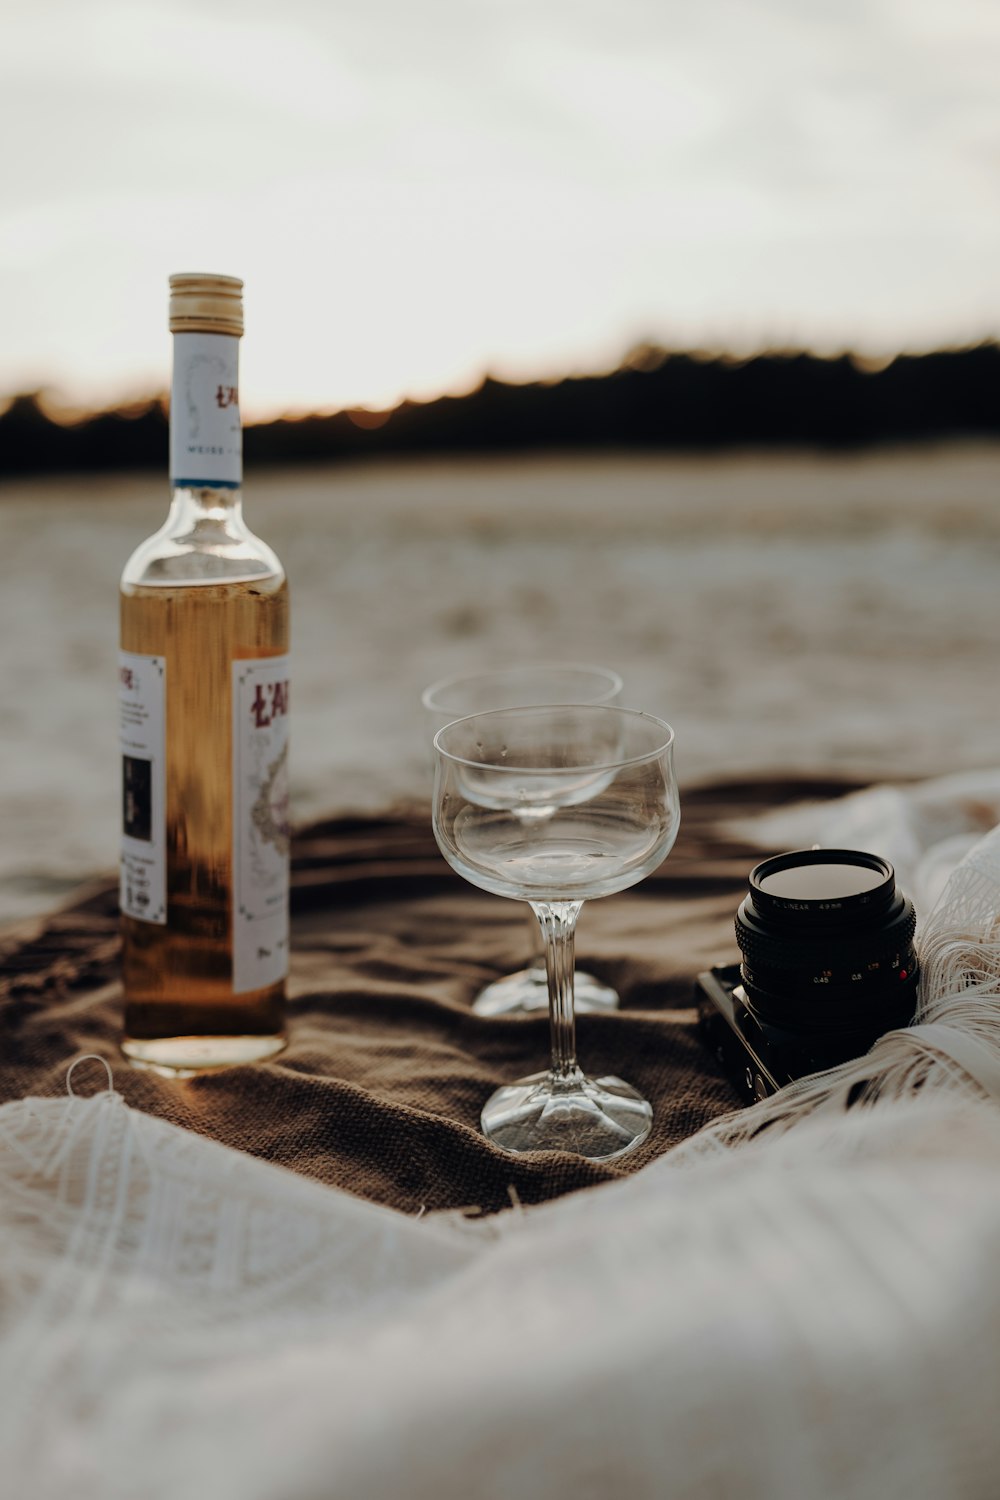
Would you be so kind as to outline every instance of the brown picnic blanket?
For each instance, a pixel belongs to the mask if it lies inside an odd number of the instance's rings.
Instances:
[[[750,867],[767,853],[726,832],[732,820],[793,800],[841,795],[855,787],[842,782],[782,779],[687,791],[678,843],[659,871],[631,891],[585,905],[577,935],[577,962],[620,990],[621,1012],[578,1017],[578,1055],[586,1072],[624,1076],[654,1103],[654,1129],[643,1147],[621,1162],[597,1166],[560,1151],[513,1157],[488,1144],[477,1127],[481,1107],[495,1087],[547,1066],[548,1026],[545,1017],[483,1019],[470,1012],[470,1002],[485,983],[525,964],[528,935],[524,905],[478,892],[452,873],[435,846],[426,808],[375,818],[339,818],[315,824],[299,833],[294,847],[290,1045],[275,1061],[178,1082],[130,1069],[117,1048],[122,1003],[118,975],[117,888],[106,881],[64,910],[8,933],[0,945],[0,1100],[64,1093],[67,1067],[80,1053],[98,1052],[113,1068],[116,1087],[129,1104],[306,1175],[406,1212],[452,1208],[493,1212],[517,1199],[528,1204],[631,1172],[739,1102],[699,1037],[691,995],[697,971],[736,958],[732,921]],[[75,1087],[99,1086],[101,1069],[90,1078],[77,1070]]]

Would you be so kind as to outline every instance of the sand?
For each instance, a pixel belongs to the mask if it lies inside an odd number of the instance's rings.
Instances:
[[[541,657],[607,663],[625,676],[627,703],[667,717],[677,730],[681,785],[777,771],[845,772],[878,781],[1000,765],[995,663],[1000,659],[1000,445],[955,445],[845,456],[736,454],[716,459],[612,456],[342,466],[247,475],[247,520],[283,556],[293,591],[294,716],[293,805],[298,820],[347,808],[372,809],[427,794],[428,754],[418,695],[427,682],[448,672]],[[0,921],[43,909],[91,875],[113,870],[117,856],[119,800],[115,668],[118,575],[131,548],[162,522],[168,497],[164,479],[119,476],[5,483],[0,496],[3,737],[0,746]]]

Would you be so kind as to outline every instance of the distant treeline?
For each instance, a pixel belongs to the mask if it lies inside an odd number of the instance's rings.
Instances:
[[[245,455],[249,464],[286,464],[377,456],[566,449],[708,450],[739,445],[846,447],[957,436],[1000,436],[1000,345],[992,342],[965,349],[899,357],[876,369],[850,355],[827,359],[806,353],[765,353],[745,360],[640,348],[615,373],[516,386],[487,378],[472,394],[421,403],[405,402],[390,412],[351,411],[250,425],[245,431]],[[67,424],[48,416],[38,395],[18,396],[0,417],[0,475],[167,468],[167,421],[162,397]]]

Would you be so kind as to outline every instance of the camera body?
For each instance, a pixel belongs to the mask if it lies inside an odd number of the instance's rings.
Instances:
[[[736,913],[735,932],[743,963],[721,966],[697,975],[695,998],[703,1036],[747,1103],[757,1102],[794,1080],[865,1054],[881,1034],[911,1022],[916,1003],[918,968],[913,942],[915,919],[912,903],[896,889],[893,867],[884,858],[858,851],[818,849],[796,851],[765,860],[749,873],[749,892]]]
[[[739,964],[716,966],[696,977],[695,998],[703,1040],[719,1062],[746,1104],[752,1104],[771,1095],[793,1080],[831,1065],[814,1054],[805,1040],[769,1034],[773,1029],[756,1020],[748,1005]]]

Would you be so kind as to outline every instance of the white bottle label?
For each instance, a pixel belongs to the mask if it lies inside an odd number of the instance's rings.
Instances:
[[[289,657],[279,656],[253,660],[237,660],[232,663],[233,749],[233,988],[236,994],[274,984],[287,975],[289,948],[288,890],[290,841],[287,776],[289,687]]]
[[[162,656],[141,655],[122,651],[119,655],[120,734],[122,765],[123,818],[120,871],[120,905],[124,915],[162,925],[167,923],[166,870],[165,742],[166,662]]]
[[[238,399],[238,361],[239,339],[233,335],[198,333],[175,333],[170,420],[170,472],[173,488],[208,486],[238,489],[242,479],[242,437]]]

